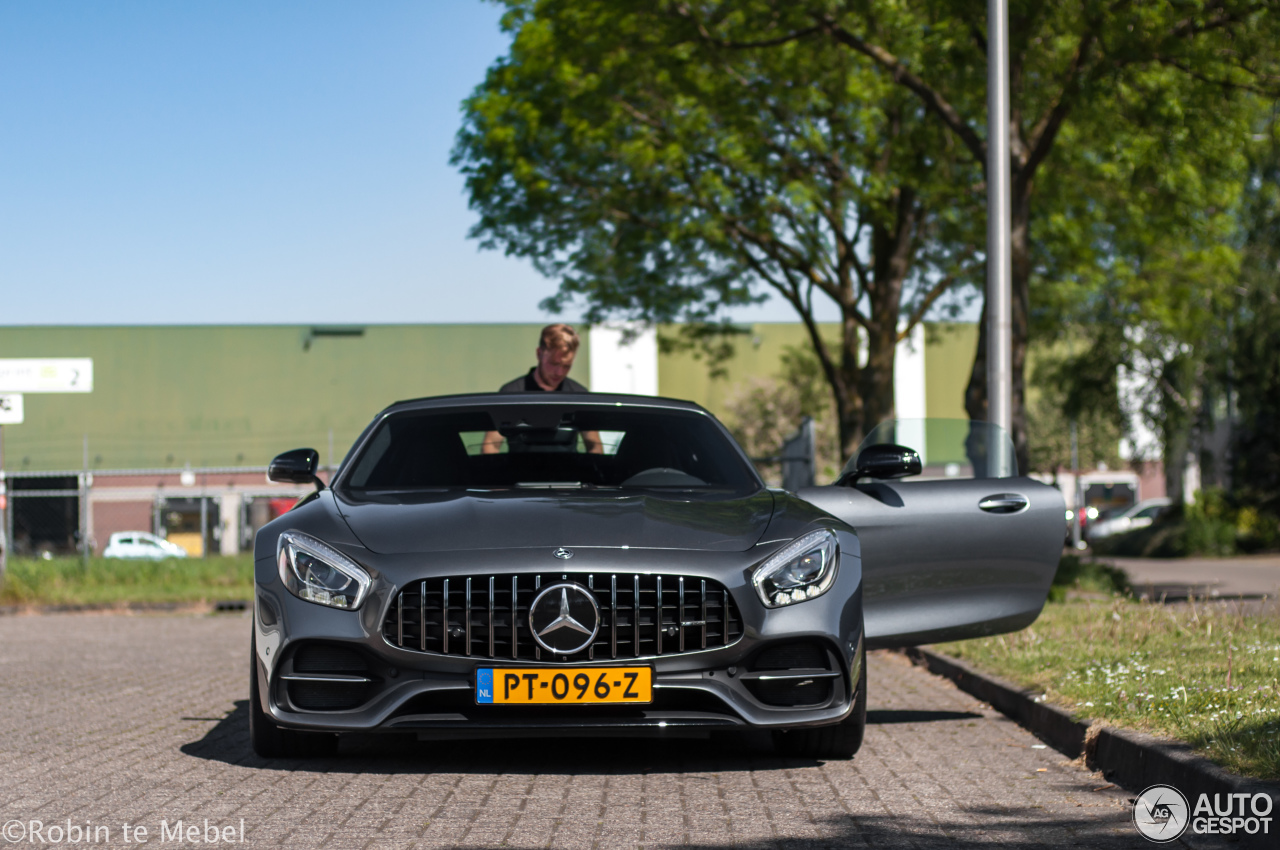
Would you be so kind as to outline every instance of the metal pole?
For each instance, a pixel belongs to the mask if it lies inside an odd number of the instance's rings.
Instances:
[[[200,495],[200,520],[201,542],[201,557],[205,559],[208,555],[208,504],[204,487],[204,476],[202,475]]]
[[[1074,495],[1072,505],[1072,540],[1073,548],[1078,549],[1082,548],[1081,543],[1081,530],[1080,497],[1078,447],[1077,422],[1073,417],[1070,424],[1071,459]]]
[[[988,200],[987,257],[987,373],[988,421],[1011,433],[1012,384],[1011,339],[1011,191],[1009,141],[1008,28],[1007,0],[988,0],[988,151],[987,174]]]
[[[89,542],[90,527],[89,506],[89,488],[90,484],[88,439],[86,432],[82,438],[83,456],[83,469],[81,480],[81,543],[83,565],[88,568],[90,547]]]
[[[2,583],[7,569],[7,557],[10,544],[8,533],[8,512],[9,514],[6,476],[4,470],[4,427],[0,423],[0,583]]]

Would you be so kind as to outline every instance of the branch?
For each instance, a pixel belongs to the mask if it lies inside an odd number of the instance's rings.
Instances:
[[[897,333],[896,341],[900,342],[907,338],[913,328],[922,321],[925,315],[930,308],[955,282],[959,275],[959,271],[953,271],[933,286],[915,310],[911,313],[903,330]],[[970,248],[960,262],[972,256],[973,252]]]
[[[1096,36],[1091,27],[1082,36],[1069,64],[1061,87],[1051,106],[1032,129],[1029,139],[1030,152],[1021,169],[1022,181],[1029,183],[1039,165],[1048,155],[1078,91],[1081,72]]]
[[[960,137],[975,158],[985,166],[987,146],[985,142],[939,92],[909,70],[901,60],[880,46],[871,44],[841,27],[829,16],[824,16],[824,29],[839,43],[867,56],[890,72],[894,80],[916,94],[932,112],[938,115],[947,127]]]
[[[764,48],[778,46],[802,39],[817,33],[823,29],[821,24],[799,30],[770,39],[742,42],[731,41],[715,37],[685,3],[680,3],[673,8],[678,16],[692,22],[703,40],[720,48],[736,50]]]

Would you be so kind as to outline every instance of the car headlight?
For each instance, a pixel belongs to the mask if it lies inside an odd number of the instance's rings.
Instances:
[[[821,595],[831,588],[836,575],[839,550],[836,536],[831,530],[823,529],[803,535],[776,553],[754,570],[752,581],[760,598],[767,608],[775,608],[808,600]]]
[[[281,580],[289,591],[303,600],[326,606],[353,611],[361,605],[373,581],[364,569],[351,559],[316,538],[294,531],[287,531],[280,534],[277,546],[277,561]]]

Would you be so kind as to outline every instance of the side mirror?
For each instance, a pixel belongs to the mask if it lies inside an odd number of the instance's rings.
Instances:
[[[273,459],[268,468],[267,477],[269,481],[279,483],[309,484],[314,483],[318,490],[324,488],[324,482],[316,475],[319,459],[318,451],[308,448],[303,448],[282,453]]]
[[[868,477],[883,480],[897,479],[920,474],[923,468],[922,460],[918,452],[908,447],[894,444],[878,444],[866,447],[858,456],[856,469],[846,474],[836,483],[845,486],[851,486],[860,478]]]

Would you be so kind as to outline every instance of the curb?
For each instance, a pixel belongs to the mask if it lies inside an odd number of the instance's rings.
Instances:
[[[952,681],[957,687],[992,706],[1071,759],[1084,756],[1087,765],[1127,790],[1139,792],[1155,784],[1170,784],[1185,795],[1193,807],[1201,794],[1213,795],[1266,793],[1272,800],[1272,834],[1240,835],[1234,842],[1242,848],[1275,848],[1280,820],[1280,783],[1240,777],[1197,755],[1185,744],[1136,732],[1098,726],[1092,733],[1090,724],[1076,719],[1063,709],[1037,701],[1037,693],[982,672],[960,660],[915,646],[901,650],[912,662]],[[1200,839],[1189,832],[1183,838]]]
[[[119,613],[124,614],[168,613],[206,613],[244,611],[249,606],[246,600],[204,600],[192,602],[134,602],[112,603],[25,605],[0,605],[0,616]]]

